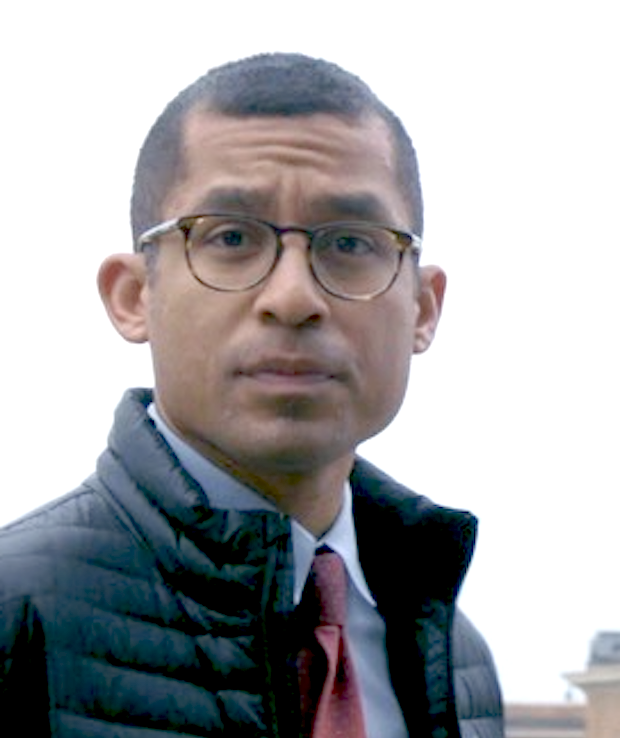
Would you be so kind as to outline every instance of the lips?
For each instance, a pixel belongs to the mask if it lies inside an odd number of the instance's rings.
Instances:
[[[265,381],[279,381],[293,383],[308,383],[340,379],[344,373],[342,366],[334,361],[318,360],[313,357],[266,356],[248,363],[239,370],[238,375]]]

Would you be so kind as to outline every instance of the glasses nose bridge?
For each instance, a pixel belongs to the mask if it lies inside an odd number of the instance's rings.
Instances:
[[[306,246],[308,252],[309,252],[315,235],[313,231],[295,225],[281,227],[270,224],[273,231],[276,237],[278,245],[278,251],[281,252],[284,247],[283,236],[289,233],[297,233],[306,236],[307,241]]]
[[[317,275],[313,264],[312,253],[312,246],[317,233],[309,229],[294,225],[280,226],[270,223],[268,223],[276,239],[277,246],[270,274],[278,267],[284,252],[284,247],[283,236],[289,233],[294,233],[302,235],[306,237],[306,241],[304,253],[307,268],[312,279],[316,285],[323,287],[323,284]]]

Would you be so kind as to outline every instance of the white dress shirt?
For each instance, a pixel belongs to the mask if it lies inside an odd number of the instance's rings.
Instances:
[[[376,605],[365,579],[359,560],[357,542],[352,510],[352,494],[348,482],[344,490],[342,507],[331,528],[319,540],[292,517],[291,530],[294,559],[294,605],[299,604],[316,550],[325,545],[340,555],[344,563],[348,579],[347,625],[350,651],[360,686],[367,734],[367,738],[407,738],[408,734],[402,713],[391,684],[385,646],[385,622],[377,610]],[[208,493],[209,506],[216,509],[261,510],[277,511],[276,506],[269,500],[246,486],[201,455],[169,428],[153,404],[148,409],[149,414],[185,469]]]

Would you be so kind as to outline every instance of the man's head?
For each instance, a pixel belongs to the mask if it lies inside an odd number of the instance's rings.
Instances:
[[[354,272],[384,247],[358,235],[375,226],[395,233],[422,229],[414,151],[409,144],[395,144],[395,121],[362,83],[337,69],[296,56],[275,56],[224,67],[197,84],[216,89],[217,108],[192,87],[172,104],[184,111],[163,113],[176,121],[174,136],[160,118],[141,153],[134,198],[134,230],[191,215],[217,215],[216,223],[195,240],[182,228],[165,226],[155,240],[156,277],[149,275],[143,252],[111,256],[100,269],[100,289],[113,324],[128,341],[150,343],[154,364],[156,401],[162,417],[199,452],[228,467],[277,500],[283,509],[298,514],[296,494],[282,490],[315,481],[310,512],[323,517],[315,523],[318,531],[333,520],[357,444],[382,430],[399,410],[406,389],[411,355],[430,346],[440,313],[446,277],[438,267],[414,267],[414,259],[402,259],[387,288],[369,295],[345,294]],[[256,259],[261,260],[264,246],[251,222],[269,222],[281,231],[278,258],[259,281],[241,284],[234,268],[253,273]],[[342,235],[317,247],[333,253],[314,262],[310,233],[345,223]],[[248,76],[229,88],[225,81],[245,67]],[[320,275],[318,264],[340,271]],[[203,280],[192,268],[200,258]],[[332,276],[339,289],[325,287]]]
[[[250,117],[284,117],[301,118],[320,113],[332,115],[353,122],[376,115],[387,123],[393,145],[398,181],[410,206],[410,220],[408,228],[421,237],[423,229],[423,207],[416,154],[409,136],[398,117],[382,103],[362,80],[330,62],[301,55],[283,53],[258,55],[230,63],[211,70],[180,93],[168,104],[151,129],[142,147],[136,168],[131,209],[132,230],[135,243],[143,232],[162,220],[161,205],[170,188],[183,171],[183,127],[189,113],[195,109],[208,110],[239,118]]]

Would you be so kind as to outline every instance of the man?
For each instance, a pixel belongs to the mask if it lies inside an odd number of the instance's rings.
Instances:
[[[488,649],[453,604],[472,553],[476,521],[468,514],[441,508],[403,488],[354,455],[357,444],[382,430],[397,413],[405,392],[411,356],[429,348],[439,319],[446,279],[439,267],[418,265],[423,214],[415,153],[400,122],[359,79],[330,64],[293,54],[257,56],[213,70],[179,95],[166,109],[145,140],[136,169],[132,207],[135,251],[110,257],[101,267],[98,286],[112,323],[127,341],[151,343],[156,388],[129,392],[119,406],[108,446],[92,476],[76,491],[7,527],[0,540],[2,623],[1,709],[7,736],[155,736],[164,731],[195,735],[263,736],[336,735],[323,722],[344,721],[343,735],[359,738],[456,737],[502,736],[499,693]],[[345,626],[318,619],[316,597],[325,598],[336,576],[344,578]],[[313,669],[332,657],[324,633],[337,638],[334,685]],[[320,561],[337,567],[320,575]]]

